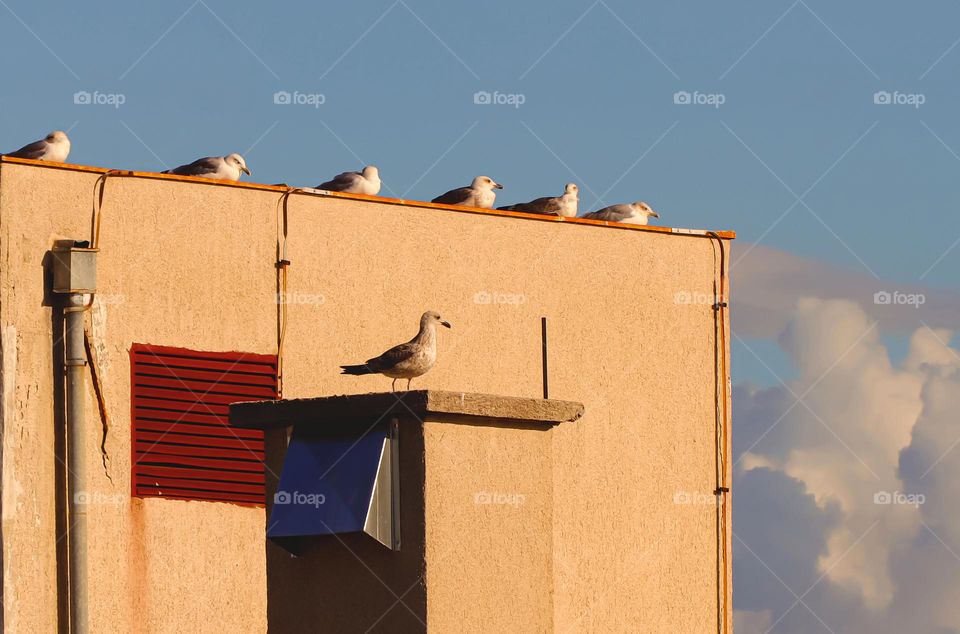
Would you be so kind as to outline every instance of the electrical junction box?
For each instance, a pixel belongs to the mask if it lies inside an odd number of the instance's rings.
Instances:
[[[52,249],[53,289],[54,293],[71,294],[87,294],[96,292],[96,268],[98,249],[78,246],[75,241],[62,241]]]

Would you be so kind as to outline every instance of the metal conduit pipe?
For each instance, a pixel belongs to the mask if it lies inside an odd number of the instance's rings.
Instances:
[[[86,634],[88,629],[87,572],[87,497],[84,487],[87,480],[87,473],[84,440],[86,436],[85,413],[85,369],[86,363],[84,343],[84,297],[80,294],[70,294],[65,310],[65,347],[68,462],[69,522],[68,537],[70,605],[70,633],[75,634]]]
[[[85,295],[95,293],[97,249],[88,247],[87,243],[66,240],[58,242],[53,251],[53,292],[64,298],[64,359],[66,383],[67,477],[67,517],[69,597],[69,631],[73,634],[85,634],[89,631],[88,608],[88,532],[87,528],[88,494],[85,488],[88,482],[87,463],[85,450],[87,431],[85,421],[86,389],[86,355],[84,333],[85,312],[91,304],[85,302]]]

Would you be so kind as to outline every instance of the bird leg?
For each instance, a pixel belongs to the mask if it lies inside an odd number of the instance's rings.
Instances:
[[[392,382],[391,389],[392,393],[396,391],[395,387],[396,379],[395,377]]]
[[[408,382],[407,391],[410,391],[410,386],[412,379],[408,379]]]

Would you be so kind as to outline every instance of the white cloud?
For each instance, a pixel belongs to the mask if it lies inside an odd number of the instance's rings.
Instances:
[[[735,388],[734,440],[737,457],[734,488],[735,604],[753,628],[769,610],[773,632],[841,631],[846,632],[960,632],[960,508],[960,400],[960,352],[949,347],[950,331],[915,328],[904,363],[893,365],[879,335],[875,316],[853,301],[804,298],[798,300],[778,339],[798,370],[797,378],[777,387],[761,390],[746,385]],[[883,492],[893,497],[892,503],[876,503]]]
[[[863,308],[869,319],[879,322],[879,330],[892,334],[910,334],[921,319],[932,328],[956,326],[960,312],[960,293],[952,290],[877,279],[870,275],[764,246],[738,242],[732,252],[731,276],[732,280],[731,307],[734,331],[743,338],[769,338],[777,336],[789,322],[799,297],[813,296],[825,299],[847,299],[855,301]],[[912,304],[874,304],[874,293],[884,292],[923,296],[924,303],[918,307]]]

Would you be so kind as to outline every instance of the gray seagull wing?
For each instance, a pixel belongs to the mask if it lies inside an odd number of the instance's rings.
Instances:
[[[470,200],[474,194],[473,188],[468,186],[451,190],[432,200],[431,202],[435,203],[455,205],[460,205]]]
[[[18,158],[35,159],[41,159],[47,150],[48,144],[46,140],[39,140],[25,146],[14,152],[7,154],[7,156]]]
[[[521,203],[499,208],[501,210],[507,210],[546,215],[557,215],[560,207],[557,197],[542,197],[526,203]]]
[[[217,172],[221,164],[223,159],[219,157],[207,157],[196,160],[192,163],[167,170],[161,173],[190,176],[200,176],[205,174]]]
[[[340,174],[339,174],[331,180],[323,183],[317,186],[317,189],[329,191],[343,191],[354,186],[358,177],[362,176],[362,174],[358,172],[345,172]]]
[[[633,214],[632,210],[628,205],[618,204],[603,208],[597,211],[586,214],[582,217],[589,219],[608,221],[620,222],[627,218],[630,218]]]
[[[382,372],[388,370],[409,359],[415,355],[417,351],[417,346],[411,342],[407,342],[393,347],[377,357],[372,358],[366,361],[366,366],[376,372]]]

